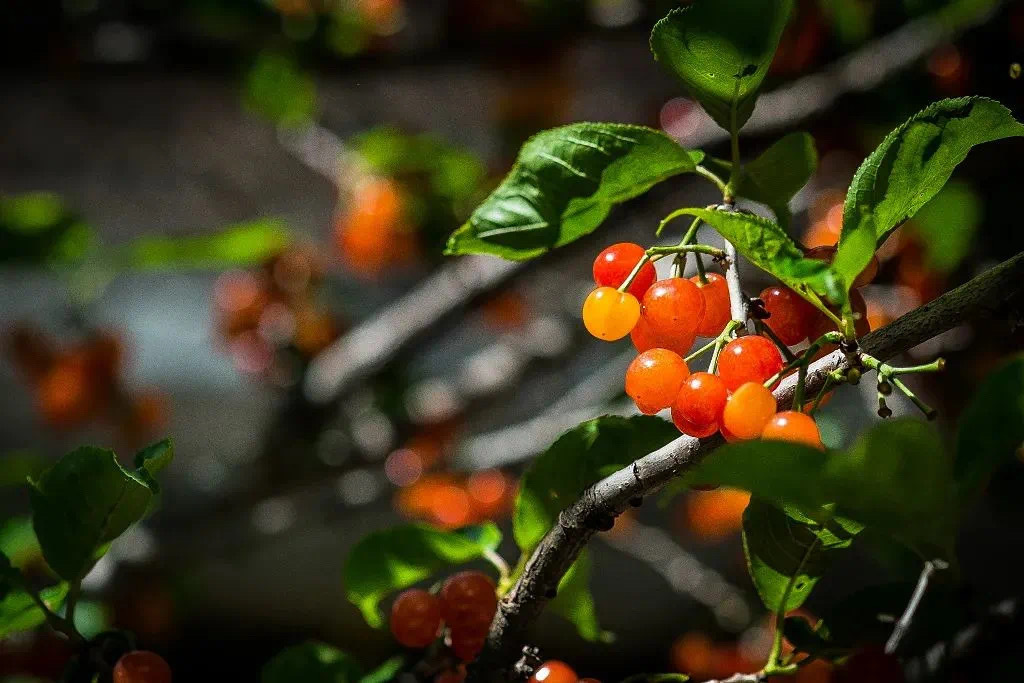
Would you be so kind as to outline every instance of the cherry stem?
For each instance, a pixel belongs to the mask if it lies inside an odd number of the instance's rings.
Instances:
[[[84,643],[84,637],[77,630],[69,617],[61,617],[50,609],[38,592],[30,587],[25,581],[23,576],[18,573],[18,581],[31,599],[43,613],[48,625],[55,631],[64,635],[72,642],[78,644]],[[77,583],[71,590],[81,585]],[[69,604],[73,609],[73,603]]]
[[[487,548],[483,553],[483,557],[499,571],[499,579],[498,586],[499,592],[504,593],[510,584],[511,580],[511,570],[508,564],[501,555],[495,551]]]
[[[887,380],[897,389],[903,393],[929,420],[934,419],[938,412],[923,401],[897,376],[901,374],[911,374],[940,371],[945,368],[945,360],[940,358],[928,364],[903,368],[898,368],[887,364],[868,354],[861,352],[858,357],[865,367],[876,370],[880,378]]]
[[[697,351],[684,359],[689,363],[693,359],[698,357],[710,349],[714,349],[709,365],[708,372],[713,374],[717,368],[718,357],[725,344],[733,338],[735,330],[743,326],[742,321],[730,320],[716,338]]]
[[[842,383],[842,376],[837,373],[829,373],[826,378],[821,388],[818,392],[808,414],[813,415],[817,410],[825,395],[832,386],[838,383]]]
[[[707,254],[717,259],[725,259],[727,255],[725,250],[710,245],[702,244],[678,244],[680,245],[657,246],[647,249],[646,254],[651,257],[668,255],[673,254],[682,254],[691,252]]]
[[[792,352],[788,346],[784,344],[764,321],[756,319],[755,324],[758,332],[769,338],[777,347],[782,354],[786,359],[787,363],[792,363],[798,359],[798,356]]]
[[[700,165],[697,165],[695,170],[697,174],[711,181],[719,190],[724,196],[729,193],[727,183],[714,173],[705,167]]]
[[[698,274],[699,279],[701,284],[704,285],[708,284],[708,280],[702,258],[699,253],[695,253],[695,257],[696,267]]]
[[[783,368],[764,383],[764,386],[769,388],[777,382],[786,374],[794,369],[804,367],[810,362],[813,355],[817,353],[820,348],[826,344],[835,344],[842,340],[842,336],[837,332],[827,332],[813,342],[794,360],[789,362]]]

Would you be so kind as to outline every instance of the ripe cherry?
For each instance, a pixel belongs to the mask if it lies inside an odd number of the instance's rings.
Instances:
[[[460,664],[458,667],[444,671],[436,675],[434,679],[434,683],[461,683],[465,680],[467,673],[464,665]]]
[[[853,288],[858,288],[868,284],[874,280],[878,273],[879,269],[879,263],[877,257],[873,254],[870,261],[855,279],[851,286]],[[837,246],[818,246],[805,251],[805,257],[828,262],[832,261],[837,251]]]
[[[418,589],[410,589],[401,593],[393,603],[389,623],[392,633],[397,641],[404,646],[412,648],[424,648],[436,638],[441,625],[441,603],[435,596],[424,590]]]
[[[446,580],[440,592],[441,613],[444,619],[453,629],[465,629],[486,634],[497,608],[496,586],[490,577],[480,571],[463,571],[453,575]]]
[[[738,440],[747,440],[757,438],[776,411],[776,401],[771,391],[758,382],[748,382],[738,387],[729,398],[723,411],[722,427]]]
[[[682,385],[689,375],[689,370],[683,358],[672,351],[660,348],[655,348],[639,354],[630,364],[625,375],[625,391],[634,401],[641,412],[650,415],[670,406],[679,392]]]
[[[529,680],[529,683],[577,683],[578,679],[576,674],[566,663],[556,660],[549,660],[541,665],[534,673]]]
[[[764,308],[771,316],[764,322],[779,338],[783,343],[789,346],[799,343],[807,338],[809,329],[818,311],[808,302],[791,289],[779,286],[764,288],[759,297],[764,303]]]
[[[704,297],[694,283],[684,278],[670,278],[656,281],[643,297],[643,314],[656,338],[668,340],[684,339],[693,337],[704,315]]]
[[[705,301],[704,314],[696,330],[698,336],[707,337],[713,337],[718,336],[731,318],[730,299],[727,281],[723,276],[716,273],[706,273],[707,283],[701,283],[699,274],[694,276],[689,279],[696,284]]]
[[[679,412],[676,406],[673,404],[672,413],[672,418],[673,422],[679,431],[690,436],[697,438],[706,438],[714,434],[717,430],[717,423],[705,424],[701,425],[688,421]]]
[[[773,342],[762,336],[749,335],[730,341],[723,349],[718,362],[718,373],[728,389],[735,390],[746,382],[763,383],[781,370],[784,364],[781,354]]]
[[[137,650],[124,654],[116,663],[113,672],[113,683],[171,683],[172,673],[168,663],[159,655],[151,651]]]
[[[585,326],[593,336],[606,341],[615,341],[629,334],[640,318],[641,310],[638,300],[629,292],[619,292],[613,287],[598,287],[588,296],[584,303],[582,313]]]
[[[717,430],[728,395],[727,387],[718,376],[704,372],[697,372],[686,379],[676,396],[672,409],[680,418],[702,430],[710,428],[712,433]]]
[[[625,281],[636,265],[646,255],[643,247],[634,243],[623,242],[611,245],[602,251],[595,260],[593,266],[593,277],[596,285],[617,288]],[[642,298],[644,294],[655,281],[657,276],[653,263],[647,262],[640,269],[627,291],[638,299]]]
[[[482,629],[461,629],[453,626],[451,629],[451,648],[453,653],[461,660],[466,662],[473,661],[482,650],[485,644],[488,632],[486,628]]]
[[[654,333],[645,317],[642,315],[629,335],[637,351],[642,352],[655,348],[663,348],[673,351],[681,356],[685,356],[693,344],[696,334],[672,339],[660,339]]]
[[[819,431],[814,418],[802,412],[790,411],[783,411],[773,415],[762,431],[761,438],[767,440],[785,441],[804,444],[819,449],[823,449]]]

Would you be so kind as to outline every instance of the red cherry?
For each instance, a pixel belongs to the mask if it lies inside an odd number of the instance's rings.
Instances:
[[[696,284],[704,298],[705,303],[704,314],[702,319],[696,330],[698,336],[707,337],[714,337],[720,334],[731,318],[730,298],[727,282],[723,276],[716,273],[706,273],[707,283],[701,283],[699,275],[694,276],[689,279]]]
[[[451,648],[453,653],[460,659],[467,662],[474,660],[482,650],[485,644],[488,632],[487,629],[482,630],[462,629],[455,627],[451,627]]]
[[[703,317],[705,304],[703,295],[694,283],[684,278],[668,278],[654,283],[643,297],[643,316],[649,324],[649,328],[657,339],[669,341],[681,340],[693,337]]]
[[[703,431],[707,428],[712,428],[711,433],[717,430],[728,395],[728,391],[719,376],[704,372],[697,372],[686,379],[676,396],[672,410],[688,423],[696,426]]]
[[[464,571],[453,575],[446,580],[441,589],[440,596],[442,615],[445,621],[451,628],[470,629],[486,633],[497,608],[496,586],[490,577],[480,571]]]
[[[639,354],[630,364],[625,375],[625,391],[634,401],[642,413],[652,415],[671,405],[689,374],[689,370],[684,360],[677,354],[666,349],[655,348]]]
[[[693,345],[696,334],[684,337],[679,337],[675,339],[661,339],[656,336],[645,318],[641,316],[631,332],[630,336],[635,348],[641,353],[656,348],[662,348],[670,350],[681,356],[685,356]]]
[[[717,424],[703,425],[698,425],[690,422],[684,418],[673,405],[671,414],[673,422],[679,431],[690,436],[697,438],[706,438],[714,434],[717,430]]]
[[[809,303],[792,290],[785,287],[776,286],[767,288],[761,292],[759,297],[764,303],[764,308],[771,316],[764,322],[779,338],[783,343],[789,346],[799,343],[807,338],[809,329],[818,311]]]
[[[760,437],[765,440],[774,440],[801,443],[817,449],[824,449],[816,422],[812,417],[801,412],[791,411],[783,411],[774,415],[764,427]]]
[[[441,625],[441,603],[435,596],[424,590],[418,589],[410,589],[401,593],[393,603],[389,623],[392,633],[397,641],[404,646],[412,648],[424,648],[436,638]]]
[[[624,242],[610,245],[598,255],[593,264],[593,275],[595,283],[599,286],[605,286],[617,288],[623,283],[646,252],[642,246],[632,243]],[[653,263],[647,262],[640,269],[627,291],[640,300],[654,282],[657,276]]]
[[[723,349],[718,362],[718,373],[728,389],[733,391],[747,382],[764,383],[783,368],[784,362],[780,352],[773,342],[763,336],[749,335],[730,341]]]
[[[541,665],[534,673],[529,680],[529,683],[577,683],[578,679],[576,674],[568,665],[563,662],[555,660],[549,660]]]
[[[159,655],[150,651],[138,650],[129,652],[120,657],[113,670],[113,683],[171,683],[172,673],[168,663]]]

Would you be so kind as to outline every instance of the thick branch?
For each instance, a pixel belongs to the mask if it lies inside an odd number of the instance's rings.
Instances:
[[[596,530],[608,528],[608,522],[628,507],[631,501],[657,491],[675,477],[690,469],[722,443],[718,436],[702,441],[685,435],[596,483],[585,491],[580,499],[561,512],[557,523],[543,539],[527,562],[520,578],[503,599],[492,624],[486,647],[472,669],[474,679],[492,681],[515,680],[509,672],[526,639],[527,630],[555,594],[559,582]],[[881,359],[888,359],[970,319],[1006,311],[1021,299],[1024,291],[1024,256],[1023,252],[862,339],[862,346],[865,351]],[[849,361],[842,352],[837,351],[811,365],[805,378],[808,392],[818,391],[831,371],[847,368]],[[792,375],[784,380],[774,394],[780,406],[791,406],[797,378]]]

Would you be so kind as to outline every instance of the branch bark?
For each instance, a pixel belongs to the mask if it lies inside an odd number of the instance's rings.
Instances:
[[[512,668],[526,640],[527,631],[555,593],[560,580],[596,531],[608,528],[610,521],[629,507],[631,500],[656,492],[674,478],[693,467],[722,443],[720,435],[704,440],[683,436],[590,486],[577,501],[562,511],[556,524],[546,535],[527,562],[521,576],[499,604],[484,650],[471,669],[471,681],[516,681]],[[1024,297],[1024,252],[861,339],[864,351],[880,359],[888,359],[970,319],[1007,312]],[[807,392],[817,391],[832,371],[848,368],[849,360],[840,350],[810,365],[806,378]],[[792,375],[785,379],[774,393],[780,406],[791,406],[797,378]]]

